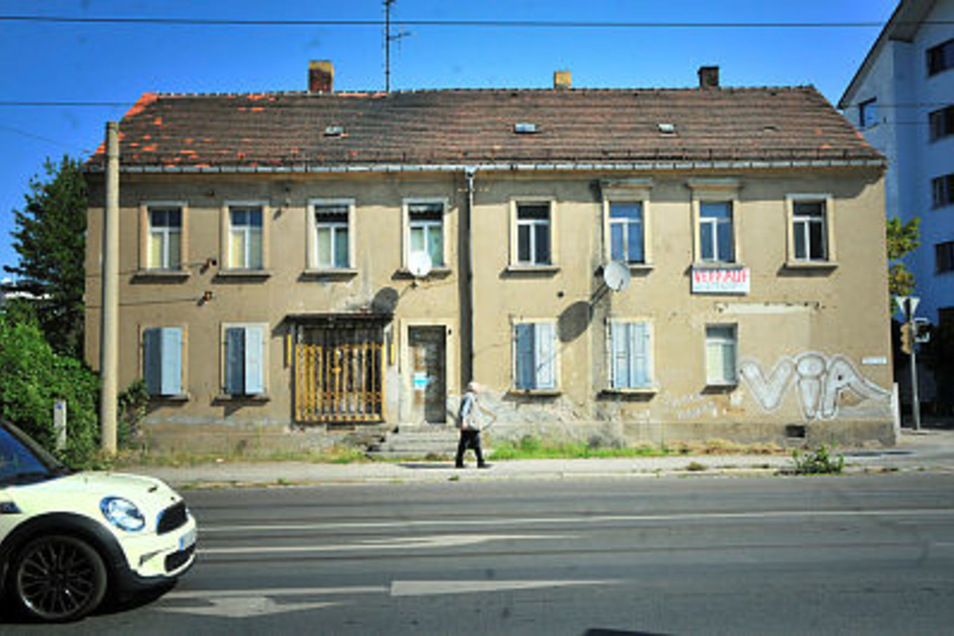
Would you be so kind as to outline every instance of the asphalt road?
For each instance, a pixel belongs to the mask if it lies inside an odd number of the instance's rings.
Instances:
[[[954,476],[941,474],[894,474],[844,477],[749,479],[712,478],[612,479],[568,481],[353,485],[257,490],[196,491],[185,494],[201,525],[199,563],[166,595],[60,627],[0,623],[2,633],[143,634],[565,634],[930,634],[951,633],[954,617]]]

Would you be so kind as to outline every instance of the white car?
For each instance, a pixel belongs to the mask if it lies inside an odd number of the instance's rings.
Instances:
[[[43,621],[75,621],[96,609],[108,593],[116,597],[170,583],[194,564],[197,526],[182,497],[159,479],[125,474],[71,471],[12,424],[0,422],[0,588],[5,596],[29,616]]]

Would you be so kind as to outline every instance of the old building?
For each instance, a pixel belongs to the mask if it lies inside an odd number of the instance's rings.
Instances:
[[[701,68],[698,89],[571,89],[568,72],[557,73],[553,90],[446,90],[392,93],[335,93],[330,63],[312,63],[308,92],[228,95],[144,95],[121,121],[120,385],[144,376],[153,397],[147,427],[157,442],[212,447],[316,443],[343,430],[387,430],[450,425],[460,388],[469,379],[479,380],[498,415],[497,437],[546,433],[610,443],[719,439],[743,441],[834,440],[893,442],[881,157],[813,87],[723,88],[716,67]],[[87,358],[97,364],[104,157],[101,150],[88,163],[92,190],[87,265]]]

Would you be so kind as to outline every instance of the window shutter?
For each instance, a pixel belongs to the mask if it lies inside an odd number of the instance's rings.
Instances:
[[[182,371],[182,328],[164,328],[159,330],[160,334],[161,362],[161,381],[160,394],[165,395],[179,395],[182,391],[181,383]]]
[[[534,324],[522,323],[515,326],[516,382],[516,389],[535,389],[534,378]]]
[[[650,371],[649,325],[643,321],[629,324],[630,353],[631,387],[644,387],[650,384]]]
[[[537,323],[535,327],[536,389],[550,389],[555,388],[554,323]]]
[[[162,386],[161,382],[162,378],[162,365],[160,329],[148,329],[143,331],[143,372],[147,390],[150,395],[160,395]]]
[[[614,388],[626,388],[630,386],[630,365],[627,335],[627,327],[626,323],[610,322],[610,334],[612,351],[611,358],[611,386]]]
[[[226,343],[225,362],[226,366],[225,373],[225,391],[230,395],[240,395],[245,393],[245,329],[240,327],[231,327],[226,329],[225,337]]]
[[[245,329],[245,392],[250,395],[264,394],[264,345],[265,339],[263,326],[252,326]]]

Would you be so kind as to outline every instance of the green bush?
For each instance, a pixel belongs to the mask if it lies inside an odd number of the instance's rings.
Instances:
[[[48,449],[53,450],[55,446],[53,415],[55,401],[64,400],[67,405],[68,430],[66,448],[56,453],[70,465],[84,465],[92,461],[99,448],[99,434],[97,414],[98,380],[95,374],[77,359],[54,352],[35,321],[24,319],[24,315],[4,312],[0,314],[0,416],[14,423]]]
[[[804,475],[815,474],[838,474],[842,472],[844,465],[844,457],[840,454],[834,456],[829,448],[821,443],[815,450],[803,451],[797,449],[793,451],[793,460],[795,464],[795,473]]]

